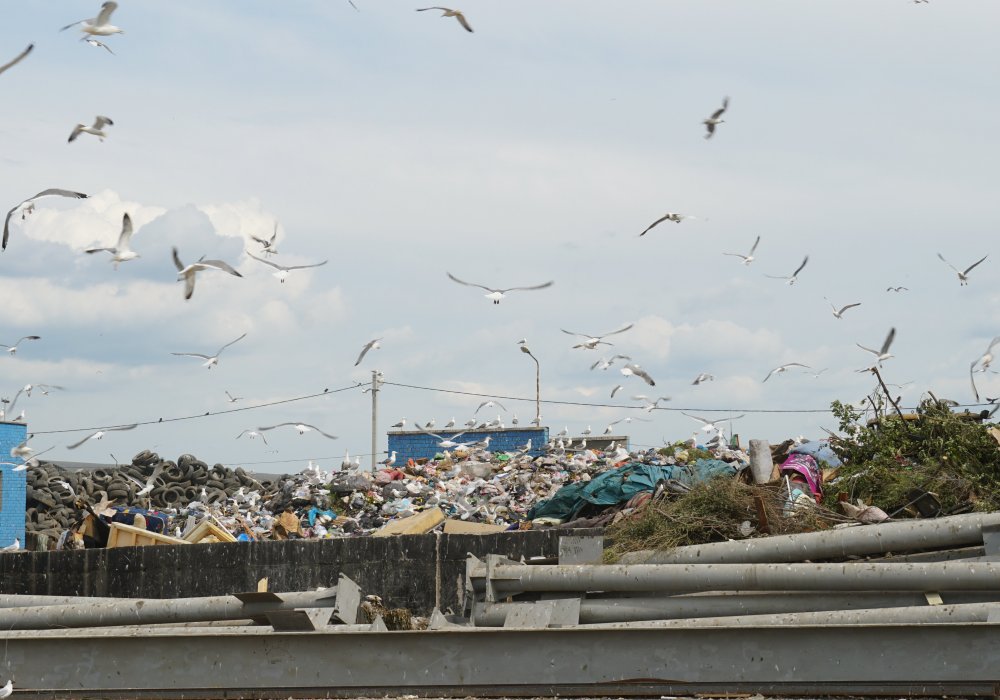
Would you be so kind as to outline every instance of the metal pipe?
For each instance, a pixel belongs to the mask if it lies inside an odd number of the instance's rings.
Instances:
[[[1000,591],[1000,562],[947,562],[928,563],[768,564],[575,565],[533,567],[517,564],[495,564],[488,581],[498,596],[530,591],[563,592],[598,591],[711,591],[732,590],[841,591],[864,590],[891,591]],[[481,567],[472,572],[472,586],[478,592],[487,592],[486,569]]]
[[[235,596],[225,596],[164,600],[142,599],[0,609],[0,630],[30,630],[127,625],[143,625],[221,620],[235,620],[251,618],[270,612],[308,608],[331,608],[336,606],[335,589],[321,591],[281,593],[278,600],[245,603]]]
[[[722,563],[771,563],[840,558],[861,555],[983,545],[983,526],[1000,525],[1000,513],[959,515],[933,519],[891,522],[874,525],[865,525],[821,532],[768,537],[675,548],[667,551],[646,550],[623,555],[621,562],[627,564]]]
[[[20,594],[0,594],[0,608],[12,608],[30,606],[47,606],[73,604],[87,604],[95,602],[128,601],[128,598],[104,597],[70,596],[55,596]]]

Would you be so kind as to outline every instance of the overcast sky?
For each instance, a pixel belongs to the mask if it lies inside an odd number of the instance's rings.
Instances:
[[[207,461],[298,471],[307,459],[370,452],[370,397],[358,389],[272,407],[139,428],[65,450],[87,433],[42,433],[202,414],[353,386],[379,368],[389,382],[534,399],[534,365],[515,345],[524,336],[541,365],[543,399],[618,404],[622,409],[543,404],[543,424],[577,433],[637,413],[632,395],[672,396],[667,406],[713,417],[712,409],[827,409],[833,399],[856,402],[872,389],[868,355],[856,343],[878,348],[892,326],[898,335],[884,371],[911,406],[924,390],[972,404],[968,368],[1000,331],[996,123],[999,4],[985,0],[711,1],[467,0],[460,6],[474,30],[397,0],[336,0],[123,2],[111,19],[127,33],[103,39],[116,54],[78,42],[79,31],[57,28],[98,12],[99,2],[12,3],[0,12],[0,64],[34,41],[34,54],[1,76],[0,183],[4,210],[47,186],[91,193],[89,200],[42,199],[26,219],[15,213],[9,247],[0,257],[0,343],[37,333],[12,357],[0,357],[0,395],[11,397],[24,384],[60,384],[66,390],[20,398],[37,449],[58,446],[48,456],[87,461],[123,460],[148,447],[171,459],[187,451]],[[389,425],[401,419],[465,422],[483,399],[386,385],[380,395],[379,450]],[[820,435],[836,425],[828,413],[752,413],[734,424],[742,439]],[[657,411],[625,431],[642,446],[687,438],[698,424],[675,411]],[[230,261],[245,277],[206,272],[187,302],[169,255],[174,245],[185,263],[204,256]],[[260,252],[249,236],[267,237],[278,221],[278,262],[328,265],[294,273],[284,285],[243,251]],[[114,245],[124,211],[133,217],[138,258],[114,270],[107,254],[84,255],[85,247]],[[287,421],[311,422],[340,439],[275,431],[263,442],[235,438],[242,430]],[[616,352],[629,355],[657,380],[655,387],[589,365]],[[445,274],[498,288],[556,282],[546,290],[513,293],[498,306]],[[635,323],[599,351],[577,350],[561,329],[597,334]],[[72,127],[99,114],[113,118],[105,142],[86,134],[67,144]],[[243,333],[212,371],[170,352],[212,352]],[[731,105],[711,141],[701,124],[726,95]],[[990,253],[964,288],[936,253],[962,268]],[[660,225],[640,239],[638,233],[669,210],[698,218]],[[791,361],[825,373],[789,372],[761,382],[771,369]],[[530,401],[503,401],[507,408],[525,423],[535,414]],[[756,259],[748,268],[722,252],[746,252],[760,235]],[[979,374],[982,396],[1000,395],[1000,377]],[[809,261],[794,287],[763,275],[790,275],[808,253]],[[383,336],[383,347],[353,366],[363,344]],[[838,321],[824,296],[838,306],[861,301]],[[700,371],[716,381],[691,386]]]

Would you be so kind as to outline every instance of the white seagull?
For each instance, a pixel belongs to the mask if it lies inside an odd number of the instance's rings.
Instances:
[[[193,294],[196,276],[199,271],[208,270],[220,270],[228,273],[234,276],[243,277],[240,273],[227,263],[220,260],[208,260],[200,259],[196,262],[186,266],[180,261],[177,248],[172,248],[172,254],[173,260],[178,272],[178,280],[184,280],[185,284],[185,299],[190,299]]]
[[[28,47],[17,56],[6,64],[0,65],[0,74],[1,74],[21,61],[34,49],[34,45],[29,43]]]
[[[89,198],[87,194],[56,188],[51,188],[42,191],[35,195],[24,200],[8,211],[6,216],[0,249],[6,249],[9,237],[9,222],[14,212],[24,205],[28,205],[33,209],[33,201],[44,196],[60,196],[70,198]]]
[[[75,449],[90,440],[101,440],[106,433],[114,431],[124,431],[131,430],[137,427],[137,424],[132,424],[118,427],[105,428],[97,431],[75,443],[67,446],[67,449]]]
[[[133,225],[129,213],[123,214],[122,228],[116,246],[109,248],[96,248],[86,249],[85,252],[89,254],[100,252],[107,252],[112,253],[111,261],[112,261],[116,270],[121,262],[129,261],[139,257],[139,254],[130,249],[130,243],[133,232]]]
[[[32,341],[41,339],[40,336],[34,335],[30,335],[22,337],[12,345],[0,344],[0,348],[7,348],[6,352],[11,356],[14,356],[17,352],[18,347],[21,342],[25,340],[32,340]]]
[[[474,413],[474,415],[478,414],[479,410],[485,407],[491,408],[495,407],[499,407],[501,410],[505,411],[509,410],[497,401],[489,400],[483,402],[479,405]]]
[[[986,372],[990,367],[994,359],[993,349],[1000,341],[1000,335],[992,339],[985,353],[970,365],[970,379],[977,403],[980,399],[979,393],[974,381],[974,371]],[[12,451],[12,456],[15,456]]]
[[[155,481],[163,470],[162,465],[158,465],[154,469],[152,473],[145,482],[143,482],[136,478],[128,474],[123,475],[141,488],[136,492],[136,496],[144,496],[151,492],[155,486]]]
[[[648,413],[660,409],[659,403],[662,401],[672,401],[671,397],[659,397],[654,400],[649,399],[649,397],[642,395],[632,396],[633,400],[646,402],[642,409]]]
[[[243,399],[245,397],[235,397],[228,392],[228,390],[224,390],[229,402],[234,403],[238,401]]]
[[[371,350],[376,350],[381,347],[380,342],[383,338],[376,338],[365,344],[360,353],[354,366],[358,366],[367,353]]]
[[[655,382],[649,374],[638,365],[629,363],[620,369],[621,374],[627,376],[636,376],[642,379],[650,386],[655,386]]]
[[[417,427],[422,431],[438,439],[439,440],[438,447],[444,449],[449,449],[467,444],[454,441],[456,438],[466,433],[465,431],[457,433],[446,438],[441,435],[431,432],[425,428],[421,428],[418,423]]]
[[[733,416],[721,418],[715,421],[711,421],[707,419],[695,416],[691,414],[681,411],[682,414],[702,424],[702,431],[707,432],[716,431],[720,430],[715,423],[734,420],[745,417],[745,414],[741,414],[737,416]]]
[[[652,223],[638,235],[641,237],[659,224],[665,221],[671,221],[675,223],[679,223],[686,219],[692,219],[698,217],[671,212],[669,212]]]
[[[103,48],[114,56],[114,51],[104,43],[90,37],[85,36],[80,38],[80,41],[88,44],[93,47],[98,48]]]
[[[723,253],[723,255],[732,256],[741,258],[744,265],[748,266],[755,260],[754,253],[760,241],[761,237],[757,236],[756,240],[747,255],[736,253]]]
[[[851,308],[856,307],[861,305],[861,303],[854,303],[848,304],[838,309],[828,298],[824,297],[824,298],[831,306],[834,317],[838,319],[842,319],[843,313],[847,310]]]
[[[236,436],[236,439],[240,439],[243,435],[247,435],[249,439],[253,440],[259,436],[266,446],[268,444],[266,438],[259,432],[254,430],[246,429]]]
[[[218,365],[219,357],[223,350],[246,337],[246,332],[236,339],[222,346],[215,354],[211,356],[199,353],[173,352],[170,354],[177,356],[186,356],[197,357],[206,361],[201,365],[209,370]]]
[[[454,276],[449,272],[447,272],[448,277],[455,282],[463,285],[475,287],[482,289],[488,292],[485,296],[495,304],[499,304],[502,299],[505,298],[506,294],[512,291],[525,291],[543,289],[551,286],[555,282],[551,281],[539,285],[524,287],[518,287],[499,289],[492,288],[479,284],[466,282],[459,279]]]
[[[620,359],[630,360],[633,359],[629,356],[618,354],[609,359],[603,358],[597,361],[591,365],[590,369],[593,370],[599,367],[605,371],[611,367],[615,360]]]
[[[621,390],[624,386],[619,384],[614,387],[611,392],[610,397],[612,399],[613,399],[617,392]]]
[[[809,366],[800,363],[792,362],[793,363],[788,363],[771,370],[768,374],[764,379],[762,383],[767,381],[772,375],[781,373],[786,372],[789,368],[794,367],[798,367],[809,368]]]
[[[714,135],[715,129],[718,124],[724,123],[724,120],[720,118],[728,108],[729,98],[725,97],[721,107],[712,113],[710,117],[704,120],[703,123],[706,126],[707,132],[704,137],[705,139],[709,139]]]
[[[894,287],[888,287],[885,292],[893,292],[898,293],[904,291],[910,291],[904,286],[898,286]]]
[[[399,421],[389,427],[392,428],[397,428],[401,430],[405,429],[406,421],[405,416]]]
[[[125,31],[113,25],[109,24],[110,18],[117,7],[118,3],[110,0],[101,4],[101,10],[96,18],[81,20],[62,27],[59,31],[63,31],[79,24],[82,24],[81,31],[89,35],[108,36],[118,33],[123,33]]]
[[[312,425],[301,423],[285,422],[273,426],[259,427],[256,429],[262,432],[285,426],[291,426],[297,431],[300,436],[307,432],[314,431],[327,438],[332,439],[337,439],[336,436],[327,433]]]
[[[871,353],[876,356],[876,361],[879,366],[881,366],[882,362],[895,356],[888,352],[894,339],[896,331],[894,327],[890,329],[880,350],[877,351],[857,344],[859,348]]]
[[[272,274],[283,284],[287,278],[290,271],[294,270],[318,267],[327,264],[327,260],[318,263],[299,265],[281,265],[255,256],[247,250],[248,256],[258,261],[275,269],[277,271]]]
[[[764,275],[767,277],[775,279],[779,279],[786,280],[787,284],[792,285],[796,282],[798,275],[806,265],[809,258],[807,254],[803,261],[800,265],[791,276],[787,277],[782,276]]]
[[[584,343],[577,344],[572,348],[596,349],[598,345],[613,345],[611,343],[604,341],[606,337],[624,332],[632,328],[634,324],[629,324],[619,329],[611,332],[596,336],[592,336],[585,334],[573,332],[564,329],[560,329],[563,333],[581,337],[585,339]]]
[[[715,376],[707,373],[700,373],[694,380],[691,385],[699,385],[707,381],[714,381]]]
[[[431,10],[438,10],[442,11],[442,17],[454,17],[465,30],[471,33],[474,31],[469,24],[464,15],[461,11],[439,6],[432,6],[434,7],[419,8],[415,11],[421,12]]]
[[[103,131],[103,127],[107,125],[114,125],[114,123],[109,117],[97,115],[92,126],[87,126],[83,124],[77,124],[72,131],[67,142],[72,142],[78,137],[80,133],[86,133],[98,136],[102,142],[107,134]]]
[[[968,285],[968,276],[969,272],[987,259],[988,255],[983,257],[965,269],[961,271],[956,268],[950,263],[939,253],[937,255],[939,259],[953,269],[958,276],[961,286],[965,286]]]
[[[454,417],[452,417],[444,427],[445,429],[454,427],[456,425],[456,421]],[[516,415],[514,424],[516,425]]]
[[[251,235],[251,239],[262,245],[262,249],[261,252],[266,255],[274,254],[277,253],[275,246],[276,239],[278,231],[278,223],[275,221],[274,230],[270,239],[263,239],[253,235]]]

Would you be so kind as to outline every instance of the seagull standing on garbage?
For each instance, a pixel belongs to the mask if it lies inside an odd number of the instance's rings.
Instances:
[[[782,276],[764,275],[767,277],[774,279],[781,279],[786,281],[788,285],[794,285],[797,280],[798,275],[806,265],[809,259],[809,255],[806,255],[803,261],[791,276],[787,277]]]
[[[595,336],[569,331],[564,329],[560,329],[563,333],[584,338],[584,342],[574,345],[573,348],[596,349],[598,345],[613,345],[611,343],[604,341],[604,338],[617,334],[622,333],[632,328],[634,324],[630,323],[623,327],[614,331],[606,333],[601,335]]]
[[[808,366],[800,363],[793,362],[782,365],[771,370],[761,383],[766,382],[773,375],[778,374],[786,372],[789,368],[794,367],[798,367],[809,368]]]
[[[419,8],[415,10],[421,12],[431,10],[438,10],[442,11],[441,17],[454,17],[458,22],[466,31],[471,33],[474,31],[461,11],[439,6],[432,6],[434,7]]]
[[[125,33],[123,30],[109,23],[112,14],[118,6],[118,3],[110,0],[101,4],[101,10],[96,18],[80,20],[62,27],[59,31],[63,31],[79,24],[82,24],[81,31],[89,35],[108,36],[118,33]]]
[[[390,456],[386,459],[378,463],[387,467],[391,466],[395,463],[397,454],[396,451],[392,451]]]
[[[129,261],[140,257],[139,254],[131,250],[130,243],[133,232],[133,226],[132,221],[128,213],[123,214],[122,226],[118,240],[115,246],[110,248],[96,248],[86,249],[85,252],[89,254],[100,252],[108,252],[112,254],[111,260],[114,265],[114,269],[117,270],[120,263]]]
[[[848,304],[838,309],[829,299],[824,297],[825,300],[831,305],[833,316],[839,320],[843,318],[843,313],[847,310],[851,308],[856,307],[861,305],[861,303],[854,303]]]
[[[878,366],[881,367],[882,363],[883,362],[895,356],[888,351],[894,339],[896,331],[894,327],[890,329],[880,350],[874,350],[858,344],[858,347],[875,355]]]
[[[177,248],[175,246],[172,250],[172,256],[174,264],[178,271],[178,280],[183,280],[185,283],[185,299],[191,299],[194,289],[196,276],[199,271],[210,270],[220,270],[237,277],[243,277],[240,273],[227,263],[220,260],[208,260],[200,259],[194,263],[186,266],[180,260]]]
[[[703,123],[706,127],[707,132],[704,137],[705,139],[709,139],[714,135],[717,124],[725,123],[721,117],[727,109],[729,104],[729,97],[725,97],[720,108],[713,112],[711,116],[703,121]]]
[[[34,45],[29,43],[28,47],[17,56],[6,64],[0,65],[0,74],[1,74],[21,61],[34,49]]]
[[[985,353],[970,365],[970,379],[977,403],[980,399],[979,393],[974,381],[974,371],[986,372],[990,367],[994,359],[993,349],[1000,341],[1000,335],[992,339]],[[12,456],[15,456],[12,450]]]
[[[15,211],[26,205],[33,210],[33,204],[34,200],[47,196],[59,196],[69,198],[89,198],[87,194],[56,188],[51,188],[42,191],[33,196],[26,199],[19,203],[8,211],[6,216],[0,249],[6,249],[9,237],[9,222]]]
[[[251,258],[271,267],[277,271],[272,274],[282,283],[285,282],[290,272],[294,270],[313,268],[327,264],[328,260],[324,260],[318,263],[298,265],[282,265],[262,258],[258,258],[248,251],[246,251],[247,255]]]
[[[213,367],[218,365],[219,357],[225,349],[246,337],[247,333],[245,333],[236,339],[224,345],[217,351],[215,355],[210,356],[199,353],[172,352],[171,354],[177,356],[186,356],[197,357],[206,361],[201,365],[208,369],[212,369]]]
[[[72,142],[82,133],[91,134],[97,136],[103,142],[107,135],[103,130],[104,126],[114,125],[114,123],[109,117],[97,115],[92,126],[87,126],[83,124],[76,124],[68,139],[68,143]]]
[[[25,340],[41,340],[40,336],[35,335],[23,336],[12,345],[8,345],[0,344],[0,348],[6,348],[7,353],[11,356],[14,356],[17,352],[18,347],[21,342]]]
[[[968,286],[968,275],[971,271],[973,269],[986,260],[988,256],[984,256],[963,270],[959,270],[950,263],[939,253],[937,255],[941,261],[948,265],[951,269],[955,271],[958,276],[960,282],[960,286]]]
[[[650,375],[637,364],[628,363],[624,367],[620,369],[621,374],[627,376],[636,376],[642,379],[646,383],[651,386],[655,386],[655,382]]]
[[[736,253],[723,253],[723,255],[732,256],[741,258],[744,265],[748,266],[755,260],[754,253],[760,241],[761,237],[757,236],[756,240],[747,255]]]
[[[466,282],[459,279],[447,271],[447,276],[453,281],[462,285],[476,287],[484,290],[488,293],[484,296],[492,301],[496,306],[510,291],[526,291],[543,289],[551,286],[555,283],[551,281],[538,285],[523,287],[501,288],[492,288],[479,284]]]
[[[644,229],[639,235],[639,238],[643,236],[659,224],[665,221],[670,221],[675,223],[679,223],[686,219],[693,219],[698,217],[671,212],[669,212],[664,215],[653,222]]]

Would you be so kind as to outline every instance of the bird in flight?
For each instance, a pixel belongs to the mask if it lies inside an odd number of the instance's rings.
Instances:
[[[697,217],[671,212],[669,212],[652,223],[644,230],[639,235],[640,237],[644,235],[659,224],[665,221],[671,221],[675,223],[679,223],[686,219],[692,219]]]
[[[707,381],[714,381],[715,376],[707,373],[700,373],[694,380],[691,384],[696,386]]]
[[[209,356],[204,354],[196,353],[173,352],[170,354],[177,356],[190,356],[199,358],[205,360],[202,366],[208,369],[211,369],[218,364],[219,356],[225,349],[246,337],[247,333],[245,333],[236,339],[222,346],[215,355]]]
[[[757,236],[756,240],[747,255],[736,253],[723,253],[723,255],[732,256],[741,258],[744,265],[749,266],[754,260],[754,254],[760,241],[761,236]]]
[[[102,42],[98,40],[94,39],[90,37],[85,36],[80,38],[80,41],[88,44],[93,47],[98,48],[103,48],[114,56],[115,52],[111,48]]]
[[[439,6],[432,6],[434,7],[421,8],[417,9],[418,12],[433,10],[438,10],[442,11],[442,17],[454,17],[465,30],[471,33],[474,31],[461,11]]]
[[[92,126],[87,126],[83,124],[77,124],[72,131],[67,142],[72,142],[78,137],[80,133],[86,133],[98,136],[102,142],[107,135],[103,130],[104,126],[109,125],[114,125],[114,123],[109,117],[97,115]]]
[[[985,353],[970,364],[970,379],[977,403],[980,399],[979,393],[974,380],[974,374],[976,371],[985,372],[989,369],[994,359],[993,349],[1000,341],[1000,335],[992,339]]]
[[[724,114],[728,107],[729,103],[729,98],[725,97],[720,108],[713,112],[711,116],[703,121],[703,123],[706,127],[707,132],[704,137],[706,139],[710,139],[714,134],[717,125],[725,122],[720,117]]]
[[[898,293],[904,291],[910,291],[904,286],[899,286],[893,287],[891,286],[886,289],[886,292],[891,292]]]
[[[60,196],[70,198],[89,198],[87,194],[62,189],[52,188],[43,191],[29,198],[24,200],[8,211],[5,221],[2,239],[0,243],[0,249],[6,250],[9,237],[9,222],[14,212],[24,205],[28,205],[33,208],[33,201],[45,196]]]
[[[713,421],[703,418],[681,411],[682,414],[702,424],[702,430],[706,432],[717,431],[719,430],[716,423],[724,421],[731,421],[745,417],[745,414],[741,414],[736,416],[729,416]]]
[[[130,243],[133,232],[133,225],[129,213],[123,214],[122,228],[116,246],[109,248],[96,248],[86,249],[86,253],[91,254],[99,252],[108,252],[113,254],[111,260],[114,264],[114,269],[117,270],[119,264],[140,257],[139,254],[131,250]]]
[[[358,366],[367,353],[371,350],[376,350],[381,347],[380,342],[383,338],[376,338],[365,344],[360,353],[354,366]]]
[[[642,379],[646,383],[651,386],[655,386],[655,382],[649,374],[638,365],[630,363],[628,363],[620,369],[621,374],[625,376],[636,376]]]
[[[300,269],[304,269],[322,266],[327,264],[327,260],[314,264],[296,265],[281,265],[255,256],[247,250],[247,255],[257,261],[276,269],[274,276],[282,283],[284,283],[290,271]]]
[[[490,408],[497,407],[504,411],[508,411],[500,402],[492,400],[488,400],[483,402],[479,405],[474,413],[474,415],[478,414],[479,410],[485,407]]]
[[[21,342],[25,340],[39,340],[40,336],[35,335],[23,336],[12,345],[0,344],[0,348],[6,348],[7,353],[11,356],[16,355],[18,347]]]
[[[34,44],[29,44],[28,47],[17,56],[6,64],[0,65],[0,74],[1,74],[18,63],[30,54],[34,47]]]
[[[888,352],[894,340],[896,330],[894,327],[890,329],[880,350],[874,350],[857,344],[859,348],[871,353],[876,356],[876,361],[879,367],[886,360],[895,356]]]
[[[240,439],[244,435],[246,435],[252,440],[260,437],[264,444],[268,445],[266,438],[259,432],[247,429],[242,431],[239,435],[237,435],[236,439]]]
[[[829,299],[824,297],[827,302],[830,303],[834,317],[838,319],[842,319],[843,313],[847,310],[851,308],[856,307],[861,305],[861,303],[854,303],[846,305],[842,307],[838,310],[836,306],[832,304]]]
[[[172,248],[172,254],[173,260],[178,272],[178,280],[184,280],[185,284],[185,299],[190,299],[193,294],[197,272],[211,269],[220,270],[237,277],[243,277],[240,273],[227,263],[220,260],[208,260],[200,259],[196,262],[186,266],[180,261],[177,248]]]
[[[495,304],[499,304],[501,300],[505,298],[506,294],[512,291],[523,291],[543,289],[552,286],[554,282],[550,281],[539,285],[524,287],[518,287],[499,289],[487,287],[479,284],[466,282],[454,277],[450,272],[446,272],[447,276],[453,281],[463,285],[475,287],[482,289],[488,292],[485,297],[491,300]]]
[[[297,431],[300,436],[308,432],[314,431],[327,438],[332,439],[337,439],[337,437],[327,433],[312,425],[301,423],[286,422],[271,426],[257,428],[257,430],[262,432],[286,426],[291,426]]]
[[[224,390],[229,402],[231,403],[235,403],[238,401],[243,399],[245,397],[235,397],[228,392],[228,390]]]
[[[110,0],[101,4],[101,10],[96,18],[80,20],[67,25],[59,30],[63,31],[79,24],[82,24],[81,31],[89,35],[108,36],[118,33],[125,33],[123,30],[109,23],[112,14],[118,6],[118,3]]]
[[[787,371],[792,367],[798,367],[809,368],[809,366],[800,363],[792,362],[793,363],[788,363],[772,369],[764,379],[762,383],[767,381],[773,375],[783,373]]]
[[[137,424],[132,424],[130,425],[107,428],[97,431],[91,434],[79,441],[70,445],[67,445],[67,449],[75,449],[90,440],[101,440],[106,433],[114,431],[124,431],[131,430],[137,427]]]
[[[613,344],[602,340],[606,337],[624,332],[632,328],[634,324],[629,324],[619,329],[602,335],[594,336],[573,332],[564,329],[560,329],[563,333],[580,337],[585,339],[584,342],[573,346],[573,348],[596,349],[599,344],[609,345]]]
[[[251,234],[251,239],[258,243],[262,246],[261,252],[266,255],[269,255],[277,253],[275,246],[276,239],[278,231],[278,223],[275,222],[273,233],[269,239],[265,239],[252,235]]]
[[[766,277],[785,280],[789,285],[793,285],[797,280],[797,276],[807,264],[809,258],[807,254],[803,261],[791,276],[787,277],[781,276],[765,275]]]
[[[968,274],[976,267],[987,259],[988,255],[983,257],[965,269],[961,271],[956,268],[950,263],[939,253],[937,255],[941,261],[948,265],[951,269],[955,271],[958,276],[961,286],[968,286]]]

